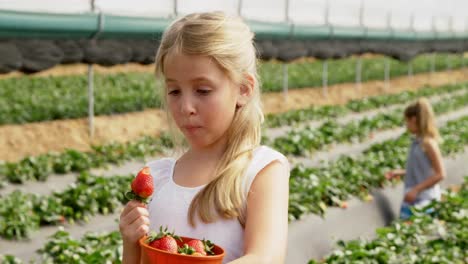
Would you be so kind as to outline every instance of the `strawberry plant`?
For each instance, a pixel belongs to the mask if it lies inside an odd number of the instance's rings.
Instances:
[[[31,232],[35,230],[41,225],[59,224],[65,222],[84,221],[88,221],[89,217],[96,214],[107,214],[113,212],[124,203],[128,201],[123,195],[130,184],[132,176],[114,176],[111,178],[91,176],[89,173],[82,173],[77,179],[76,183],[72,185],[62,192],[55,192],[50,195],[45,196],[41,196],[33,194],[24,194],[19,191],[15,191],[10,194],[0,198],[0,236],[10,239],[17,239],[29,237]]]
[[[0,263],[7,264],[21,264],[22,262],[22,261],[14,256],[10,255],[4,255],[0,254]]]
[[[433,263],[466,263],[468,259],[467,249],[468,233],[468,176],[466,176],[459,192],[455,193],[449,190],[444,193],[442,201],[435,201],[426,207],[414,210],[414,215],[407,221],[397,220],[390,226],[377,229],[377,238],[369,241],[362,240],[338,241],[338,249],[321,261],[311,260],[308,264],[327,263],[333,264],[348,263]],[[432,208],[434,212],[429,215],[424,212],[428,208]]]
[[[136,141],[127,143],[112,143],[101,146],[93,146],[91,152],[82,152],[74,150],[67,150],[62,153],[50,153],[33,157],[27,157],[18,162],[7,162],[3,168],[6,179],[13,183],[21,183],[31,180],[43,181],[47,180],[48,176],[53,173],[62,174],[70,172],[80,172],[93,168],[102,167],[108,164],[119,164],[125,161],[136,159],[141,159],[159,153],[163,147],[172,147],[167,139],[167,135],[163,134],[158,138],[148,137],[144,137]]]
[[[19,239],[25,237],[29,237],[32,232],[38,228],[40,220],[40,218],[34,211],[34,205],[29,195],[23,194],[18,191],[16,191],[4,198],[0,197],[0,235],[8,239]]]
[[[70,264],[93,263],[121,263],[122,259],[122,242],[120,234],[118,231],[100,234],[94,233],[87,233],[79,240],[71,238],[70,234],[64,231],[58,231],[52,236],[42,248],[38,251],[41,255],[41,263],[49,264],[56,263]]]
[[[87,117],[87,76],[82,74],[77,76],[43,77],[17,77],[0,80],[0,125],[13,123],[17,124],[50,120],[78,118]],[[162,88],[152,73],[120,73],[104,75],[95,74],[95,115],[108,115],[131,112],[160,107],[161,103],[157,90]],[[298,62],[289,64],[289,85],[294,88],[311,87],[320,87],[322,83],[322,61]],[[356,59],[351,57],[346,59],[329,61],[329,84],[354,82]],[[261,89],[265,92],[282,91],[282,65],[274,62],[263,62],[259,68],[259,74],[263,84]],[[384,76],[383,66],[387,58],[381,57],[363,59],[362,78],[363,82],[371,80],[382,80]],[[413,60],[413,73],[429,71],[430,56],[422,55]],[[446,70],[445,63],[445,56],[451,56],[453,69],[460,68],[462,59],[458,56],[441,54],[436,62],[436,70]],[[406,63],[391,60],[391,78],[407,74],[407,67]]]

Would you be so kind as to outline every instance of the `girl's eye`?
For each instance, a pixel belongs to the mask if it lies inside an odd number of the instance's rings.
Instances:
[[[198,89],[197,92],[201,95],[208,95],[211,91],[212,90],[204,89]]]
[[[181,92],[179,90],[175,89],[174,90],[170,90],[168,93],[169,95],[173,95],[174,96],[179,94]]]

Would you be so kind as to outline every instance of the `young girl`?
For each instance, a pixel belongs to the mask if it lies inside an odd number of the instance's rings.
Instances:
[[[411,215],[410,207],[415,206],[421,207],[426,205],[432,200],[440,200],[441,193],[439,183],[445,176],[445,171],[443,162],[438,143],[440,139],[432,108],[428,100],[423,98],[407,107],[404,113],[407,128],[410,133],[414,135],[409,152],[406,166],[406,170],[394,170],[386,173],[386,178],[389,179],[405,175],[404,184],[404,199],[401,206],[400,215],[400,219],[408,219]]]
[[[135,201],[129,202],[122,212],[119,225],[123,240],[123,263],[140,263],[140,251],[138,240],[150,230],[158,230],[162,225],[182,236],[208,239],[224,248],[226,252],[223,262],[235,264],[248,263],[283,263],[286,249],[288,219],[289,163],[282,154],[260,144],[263,115],[261,110],[259,84],[256,71],[256,54],[253,44],[253,34],[240,18],[227,16],[220,12],[189,14],[174,22],[164,33],[156,58],[157,74],[165,80],[165,102],[169,118],[177,127],[188,149],[177,159],[165,158],[148,163],[155,183],[155,190],[150,203],[146,206]]]

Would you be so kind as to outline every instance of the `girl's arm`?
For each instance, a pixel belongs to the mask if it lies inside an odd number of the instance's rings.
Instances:
[[[390,180],[391,179],[395,177],[400,177],[405,175],[406,174],[406,170],[402,169],[397,169],[390,171],[385,174],[385,177]]]
[[[287,241],[288,219],[289,179],[289,171],[287,166],[277,161],[270,164],[260,171],[252,184],[247,200],[247,219],[245,227],[245,231],[244,256],[229,263],[231,264],[241,264],[246,263],[267,264],[284,263]]]
[[[431,140],[424,145],[433,168],[434,174],[419,184],[413,187],[413,189],[409,192],[405,198],[405,200],[409,202],[413,202],[418,194],[426,189],[431,187],[436,184],[444,178],[445,178],[445,169],[443,163],[442,157],[437,142],[433,140]]]

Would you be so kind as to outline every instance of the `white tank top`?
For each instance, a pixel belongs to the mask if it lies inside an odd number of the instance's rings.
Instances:
[[[225,249],[225,255],[223,264],[243,256],[244,250],[244,230],[237,218],[227,220],[221,219],[213,223],[206,224],[200,221],[196,221],[196,228],[192,228],[188,222],[188,210],[193,198],[204,186],[200,186],[192,188],[184,187],[176,184],[173,180],[173,171],[176,160],[172,158],[164,158],[147,163],[149,168],[154,179],[155,187],[153,196],[148,204],[148,208],[150,216],[150,230],[158,231],[160,226],[167,226],[170,231],[175,230],[177,235],[201,239],[206,238]],[[289,164],[287,158],[280,153],[266,146],[260,146],[254,150],[252,159],[247,169],[243,182],[244,189],[247,194],[250,189],[250,187],[256,175],[265,167],[272,162],[278,160],[287,166],[289,173]]]

